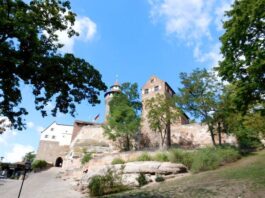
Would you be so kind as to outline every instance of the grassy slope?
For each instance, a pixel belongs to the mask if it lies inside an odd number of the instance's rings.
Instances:
[[[152,186],[146,188],[125,193],[113,196],[111,197],[175,197],[182,198],[202,197],[200,198],[215,197],[220,198],[224,197],[229,198],[229,197],[244,198],[259,198],[265,197],[265,151],[262,151],[256,154],[242,159],[235,163],[230,164],[223,167],[217,170],[201,173],[186,177],[181,179],[169,181],[161,183],[156,184]]]

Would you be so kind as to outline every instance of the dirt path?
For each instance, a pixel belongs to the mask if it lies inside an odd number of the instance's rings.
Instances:
[[[64,181],[60,178],[56,178],[61,168],[51,168],[51,169],[39,173],[31,174],[28,179],[25,180],[23,188],[21,195],[21,198],[80,198],[85,197],[78,192],[73,190],[71,185],[70,185],[69,181]],[[18,198],[19,189],[21,184],[21,180],[0,180],[0,198]]]

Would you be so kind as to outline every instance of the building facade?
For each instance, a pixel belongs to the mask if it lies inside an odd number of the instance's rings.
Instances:
[[[69,125],[58,124],[54,121],[53,123],[41,132],[41,135],[38,149],[36,159],[39,159],[44,160],[56,166],[62,166],[64,158],[64,157],[67,153],[69,151],[69,147],[71,142],[73,130],[73,126]]]
[[[142,110],[142,124],[141,133],[143,134],[144,144],[148,145],[152,147],[158,147],[161,140],[159,139],[161,139],[159,134],[157,134],[150,129],[147,117],[148,111],[145,106],[145,101],[150,99],[154,97],[158,94],[162,95],[168,98],[172,97],[175,95],[175,91],[172,89],[168,83],[162,80],[155,76],[152,76],[145,84],[142,88],[141,91],[143,109]],[[183,112],[182,111],[178,119],[173,125],[182,125],[189,124],[189,119],[187,115]],[[172,128],[172,125],[168,127]]]

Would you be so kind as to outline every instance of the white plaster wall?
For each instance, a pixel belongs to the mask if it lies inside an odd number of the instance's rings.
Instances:
[[[43,131],[42,131],[40,140],[56,142],[59,142],[59,145],[62,146],[66,145],[70,145],[71,141],[71,139],[73,131],[73,126],[63,125],[58,124],[54,122],[55,123],[53,123]]]

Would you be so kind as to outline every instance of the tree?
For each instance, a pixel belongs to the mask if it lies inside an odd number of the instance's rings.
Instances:
[[[236,86],[235,92],[237,96],[237,108],[245,112],[249,110],[249,105],[260,103],[264,103],[265,95],[265,11],[265,0],[257,0],[253,1],[249,0],[236,0],[233,5],[231,10],[225,13],[228,18],[223,25],[225,32],[220,39],[222,43],[221,51],[224,58],[217,69],[221,77]]]
[[[35,160],[36,156],[37,155],[33,153],[35,152],[28,152],[28,154],[27,152],[23,158],[23,162],[25,162],[30,161],[31,163]]]
[[[121,87],[121,93],[114,95],[109,104],[110,108],[109,116],[107,118],[107,122],[104,127],[104,131],[107,136],[112,140],[116,141],[117,139],[121,141],[120,147],[124,150],[131,150],[131,141],[138,131],[139,133],[140,121],[140,117],[139,112],[141,108],[141,104],[139,101],[138,87],[136,83],[132,84],[128,83],[124,83]]]
[[[26,127],[22,117],[28,113],[25,108],[20,106],[22,99],[20,87],[24,84],[30,87],[35,98],[35,108],[41,112],[42,116],[48,116],[45,107],[49,101],[55,101],[55,106],[51,112],[54,117],[58,111],[65,113],[69,113],[74,116],[76,103],[80,103],[84,100],[93,105],[100,102],[98,98],[99,92],[106,89],[106,85],[102,82],[100,73],[94,67],[84,60],[67,53],[63,55],[57,51],[64,46],[58,42],[58,37],[56,33],[60,31],[66,31],[70,37],[79,35],[71,28],[74,24],[76,15],[72,12],[69,1],[45,0],[41,1],[37,0],[33,0],[28,4],[20,0],[2,0],[0,3],[0,100],[0,110],[1,116],[6,116],[11,122],[13,127],[21,130]]]
[[[213,116],[217,109],[220,101],[220,97],[222,93],[222,84],[218,82],[218,81],[213,73],[209,72],[205,69],[195,69],[191,74],[183,73],[180,74],[181,84],[182,82],[183,87],[179,89],[179,93],[176,96],[177,103],[180,107],[180,108],[185,110],[189,112],[196,118],[201,119],[201,121],[206,123],[210,132],[211,137],[213,145],[216,145],[214,134],[214,128],[215,124]]]
[[[151,129],[155,132],[160,134],[160,147],[161,149],[168,148],[171,146],[171,140],[170,125],[176,121],[179,116],[181,111],[177,108],[175,102],[174,98],[170,97],[170,98],[160,94],[158,94],[150,99],[149,99],[145,101],[145,107],[147,111],[147,117],[149,124],[150,129]]]

